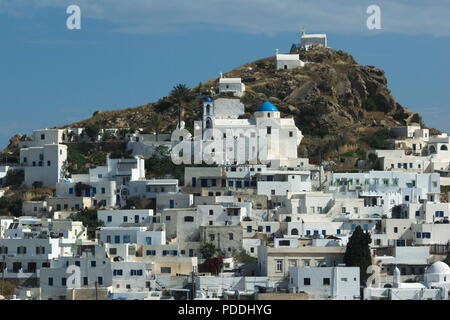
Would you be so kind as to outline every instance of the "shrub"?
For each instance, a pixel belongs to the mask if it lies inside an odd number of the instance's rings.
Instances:
[[[389,129],[388,128],[384,128],[377,131],[376,131],[372,134],[361,138],[360,140],[368,145],[370,148],[375,149],[385,149],[387,140],[391,138],[391,134]]]

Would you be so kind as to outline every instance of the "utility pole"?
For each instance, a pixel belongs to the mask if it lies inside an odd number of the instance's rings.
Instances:
[[[320,147],[319,149],[319,191],[322,190],[322,176],[321,172],[322,166],[322,151]]]
[[[2,273],[2,278],[1,291],[1,295],[4,295],[4,287],[5,275],[6,261],[5,263],[6,259],[6,257],[7,256],[3,255]]]
[[[216,234],[218,235],[218,248],[220,252],[220,233]]]
[[[191,273],[191,300],[195,300],[194,299],[196,295],[195,279],[195,275],[194,268]]]

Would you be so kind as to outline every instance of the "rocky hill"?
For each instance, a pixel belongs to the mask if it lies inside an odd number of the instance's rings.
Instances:
[[[326,48],[318,48],[299,52],[301,59],[308,62],[304,67],[288,70],[275,70],[273,56],[243,65],[225,74],[224,77],[241,77],[246,85],[246,93],[242,100],[246,107],[246,117],[250,117],[258,105],[265,100],[269,100],[278,106],[283,116],[293,116],[298,126],[305,136],[299,151],[299,155],[318,158],[319,154],[325,159],[336,159],[344,155],[352,157],[364,157],[364,151],[375,147],[382,148],[385,141],[389,136],[387,128],[413,122],[418,123],[422,121],[420,115],[411,111],[397,103],[391,95],[384,72],[376,67],[359,65],[350,54]],[[200,97],[209,93],[212,86],[217,92],[218,78],[202,83],[189,90],[182,98],[170,95],[155,102],[133,108],[104,112],[95,112],[91,118],[62,127],[83,127],[92,124],[102,127],[125,128],[145,128],[152,132],[169,132],[176,126],[179,103],[183,104],[183,120],[192,128],[193,121],[200,119],[202,110]]]

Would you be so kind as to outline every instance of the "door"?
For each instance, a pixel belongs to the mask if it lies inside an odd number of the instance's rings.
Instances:
[[[31,273],[35,273],[36,271],[36,263],[32,262],[28,263],[28,272]]]
[[[169,203],[169,208],[174,208],[175,207],[175,203],[174,200],[170,200]]]
[[[14,262],[13,265],[13,271],[14,273],[18,273],[21,268],[22,268],[22,264],[19,262]]]

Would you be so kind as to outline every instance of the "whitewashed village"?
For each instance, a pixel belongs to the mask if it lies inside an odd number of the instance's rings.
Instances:
[[[279,104],[268,101],[261,103],[250,118],[243,118],[247,106],[240,100],[247,92],[243,79],[219,75],[217,89],[197,98],[201,116],[198,120],[199,143],[207,155],[221,154],[221,160],[210,164],[195,163],[183,165],[181,178],[169,175],[149,179],[146,159],[170,152],[182,141],[191,141],[192,137],[181,134],[185,125],[181,113],[174,133],[144,132],[143,128],[127,131],[122,128],[103,128],[93,134],[83,127],[34,130],[31,139],[19,142],[19,163],[8,164],[3,161],[0,170],[0,202],[11,190],[11,180],[18,179],[22,191],[51,190],[12,205],[0,215],[0,246],[1,298],[15,300],[383,300],[448,300],[450,287],[449,247],[450,239],[450,188],[450,138],[446,133],[434,134],[419,122],[390,128],[391,147],[367,151],[366,160],[359,160],[354,170],[341,171],[328,162],[314,163],[297,155],[305,134],[292,117],[281,117]],[[107,153],[101,160],[105,163],[80,174],[67,165],[72,155],[68,147],[85,140],[100,140],[106,135],[110,137],[121,135],[126,141],[128,156]],[[291,53],[283,54],[276,48],[272,68],[281,73],[308,65],[297,52],[328,46],[326,35],[301,33],[299,44],[293,44]],[[206,132],[211,129],[224,138],[232,132],[234,142],[219,149],[206,146],[214,140]],[[249,130],[256,133],[257,146],[248,147],[243,133]],[[256,151],[255,160],[237,163],[237,155]],[[377,159],[378,168],[365,169],[372,159]],[[182,136],[175,142],[173,136]]]

